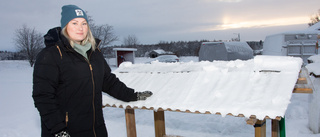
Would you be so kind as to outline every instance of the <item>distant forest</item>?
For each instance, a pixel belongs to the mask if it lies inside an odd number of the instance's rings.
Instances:
[[[102,49],[101,50],[106,58],[114,58],[115,56],[115,52],[112,48],[135,48],[138,50],[134,53],[136,57],[148,57],[150,52],[154,50],[161,49],[168,52],[171,52],[178,56],[198,56],[199,49],[202,42],[210,42],[207,40],[203,40],[199,41],[189,41],[165,42],[161,42],[157,44],[152,44],[148,45],[144,44],[140,44],[128,46],[109,46]],[[24,60],[28,58],[23,54],[19,52],[0,51],[0,60]],[[259,54],[262,52],[260,52],[263,46],[263,42],[261,41],[251,41],[246,43],[254,50],[255,54]]]
[[[112,48],[135,48],[138,50],[134,53],[136,57],[148,57],[150,52],[154,50],[161,49],[168,52],[171,52],[178,56],[198,56],[198,54],[202,42],[210,42],[207,40],[202,40],[200,41],[190,41],[184,42],[186,41],[170,42],[160,42],[159,44],[147,45],[140,44],[136,45],[126,46],[118,46],[106,47],[106,49],[103,49],[105,57],[110,58],[115,57],[115,53]],[[261,54],[261,51],[263,46],[263,42],[261,41],[250,41],[246,43],[254,50],[255,54]],[[220,42],[218,41],[213,41],[216,42]]]

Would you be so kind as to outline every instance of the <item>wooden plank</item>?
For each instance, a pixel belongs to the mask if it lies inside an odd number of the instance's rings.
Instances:
[[[271,125],[272,123],[272,128],[271,126],[272,130],[272,137],[279,137],[279,120],[272,119],[271,123],[272,121]]]
[[[248,125],[255,125],[255,124],[257,121],[257,119],[253,119],[251,118],[246,121]]]
[[[300,72],[298,80],[294,88],[293,93],[307,93],[312,94],[313,92],[313,87],[312,83],[310,79],[308,70],[304,67],[302,67]]]
[[[297,84],[307,84],[308,83],[306,78],[302,77],[300,79],[299,77],[296,83]]]
[[[279,116],[278,116],[274,119],[280,121],[282,118]]]
[[[155,133],[155,137],[162,137],[166,135],[165,128],[165,124],[164,111],[154,111],[154,117]]]
[[[256,123],[258,119],[257,120],[255,115],[251,115],[247,121],[246,119],[247,124],[251,125],[255,125],[255,123]]]
[[[125,113],[126,125],[127,133],[127,137],[137,137],[136,131],[135,116],[134,109],[128,108],[126,110],[125,108]]]
[[[310,88],[294,88],[293,93],[305,93],[312,94],[313,92],[314,91]]]
[[[309,76],[305,74],[306,72],[304,71],[302,72],[300,72],[299,77],[294,88],[293,93],[311,93],[309,94],[313,93],[313,92],[312,88],[307,84],[310,83],[306,77],[304,76]]]
[[[189,110],[183,111],[178,110],[180,109],[173,110],[169,108],[168,108],[165,110],[161,108],[160,108],[156,111],[164,111],[181,112],[189,113],[200,114],[210,114],[221,115],[221,113],[220,112],[212,113],[208,111],[204,112],[195,111],[193,112]],[[152,107],[148,108],[144,106],[141,108],[135,107],[137,106],[132,107],[128,106],[125,107],[121,105],[118,107],[114,104],[113,105],[107,104],[102,107],[112,107],[119,108],[134,109],[141,109],[150,110],[154,110],[154,108]],[[250,125],[254,125],[256,121],[257,120],[255,115],[251,115],[248,120]],[[245,117],[245,115],[241,114],[235,115],[231,113],[226,114],[231,116],[238,117]],[[274,119],[279,121],[281,120],[281,116],[278,116]],[[272,119],[268,116],[265,116],[265,119]]]
[[[257,121],[254,126],[255,130],[255,137],[266,137],[266,120],[265,119],[263,120],[257,120]]]

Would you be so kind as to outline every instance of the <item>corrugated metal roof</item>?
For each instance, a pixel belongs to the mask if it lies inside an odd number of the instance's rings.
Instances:
[[[223,116],[230,114],[236,116],[243,116],[248,118],[253,115],[258,119],[262,120],[266,117],[274,119],[278,117],[283,117],[290,101],[291,95],[298,77],[302,62],[301,58],[296,58],[284,56],[274,57],[276,56],[257,56],[253,59],[245,61],[238,60],[234,61],[195,62],[165,63],[156,62],[149,64],[134,64],[126,63],[121,65],[119,69],[115,70],[114,72],[120,80],[127,84],[127,86],[133,88],[137,91],[151,90],[154,94],[145,101],[127,102],[123,102],[106,95],[103,98],[103,104],[109,106],[139,108],[158,110],[159,109],[166,110],[202,113],[220,114]]]

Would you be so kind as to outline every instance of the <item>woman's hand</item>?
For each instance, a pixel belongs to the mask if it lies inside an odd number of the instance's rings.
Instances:
[[[142,92],[137,92],[137,100],[146,100],[148,96],[149,98],[153,93],[150,91],[144,91]]]

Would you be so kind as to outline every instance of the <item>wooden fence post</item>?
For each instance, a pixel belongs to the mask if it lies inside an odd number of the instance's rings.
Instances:
[[[135,116],[134,109],[128,108],[126,110],[125,108],[125,113],[126,125],[127,133],[127,137],[137,137],[136,132]]]
[[[272,128],[271,126],[272,130],[272,137],[279,137],[279,120],[273,119],[272,120]]]
[[[263,120],[258,120],[255,124],[254,126],[255,130],[255,137],[266,137],[266,120],[265,119]]]
[[[154,111],[154,117],[155,133],[155,137],[164,137],[162,136],[166,135],[165,130],[165,124],[164,111],[158,111],[160,110],[156,111],[158,112]]]

